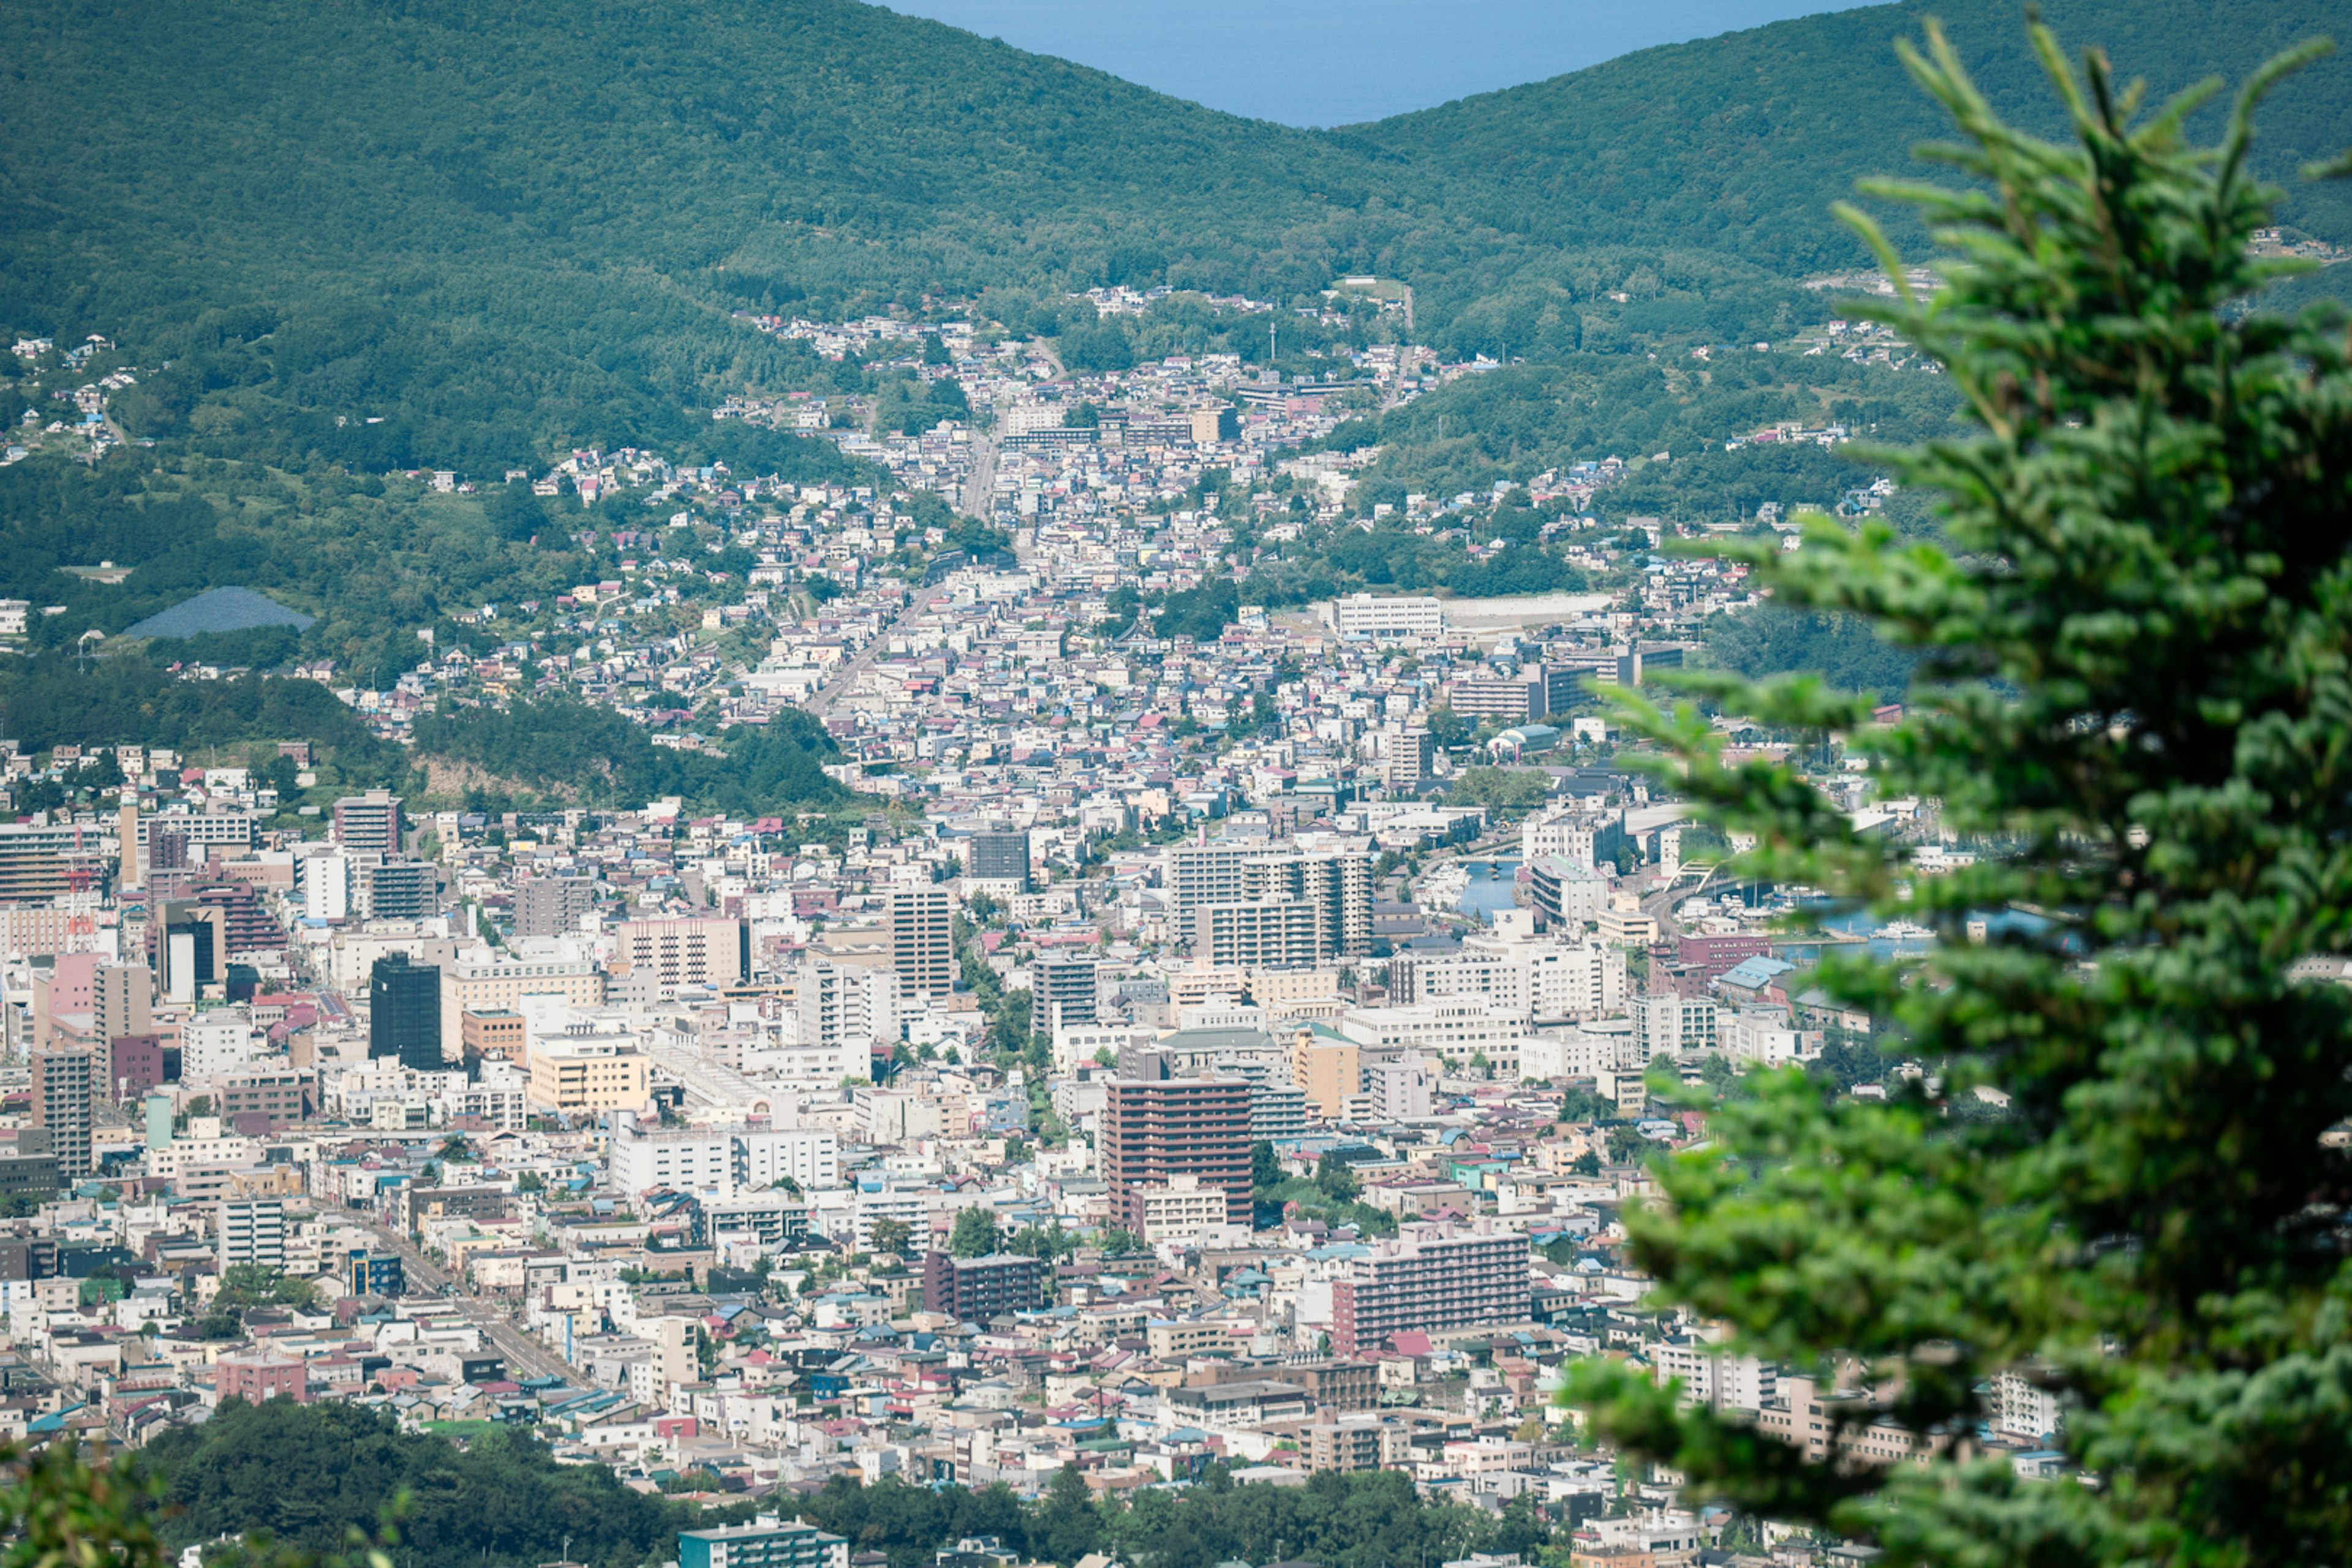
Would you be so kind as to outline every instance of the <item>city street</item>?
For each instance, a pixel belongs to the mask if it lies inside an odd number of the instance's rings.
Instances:
[[[404,1237],[383,1226],[361,1221],[383,1245],[400,1255],[412,1294],[438,1293],[444,1286],[453,1287],[451,1298],[507,1361],[509,1378],[547,1377],[570,1382],[576,1373],[543,1344],[507,1320],[500,1302],[477,1295],[430,1259]]]

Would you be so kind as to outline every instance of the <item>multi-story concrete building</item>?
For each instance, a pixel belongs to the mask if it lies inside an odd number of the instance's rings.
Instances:
[[[217,1262],[223,1268],[244,1263],[269,1270],[284,1270],[287,1262],[285,1203],[281,1197],[224,1199],[215,1209]]]
[[[1370,1055],[1392,1054],[1408,1049],[1422,1051],[1444,1061],[1461,1063],[1482,1056],[1498,1076],[1517,1078],[1523,1026],[1511,1014],[1475,995],[1430,1000],[1403,1006],[1355,1008],[1341,1016],[1337,1029]]]
[[[1577,1021],[1615,1014],[1624,1006],[1627,992],[1627,962],[1624,951],[1585,939],[1566,942],[1472,936],[1454,951],[1436,953],[1404,952],[1391,963],[1389,990],[1394,1003],[1407,1005],[1449,997],[1482,996],[1499,1013],[1526,1023]]]
[[[1251,1138],[1253,1142],[1280,1142],[1305,1137],[1307,1131],[1307,1095],[1302,1089],[1285,1083],[1253,1080],[1251,1087]]]
[[[1245,892],[1251,897],[1297,900],[1304,902],[1315,912],[1317,959],[1368,955],[1371,945],[1372,863],[1369,857],[1356,854],[1286,854],[1259,858],[1244,867]]]
[[[430,918],[441,912],[437,868],[427,862],[387,859],[366,867],[362,874],[364,899],[360,913],[366,919],[414,921]]]
[[[1610,885],[1605,875],[1589,866],[1580,866],[1563,856],[1543,856],[1527,862],[1529,874],[1529,903],[1540,925],[1547,929],[1565,929],[1572,933],[1598,921],[1609,908]]]
[[[678,1539],[678,1568],[849,1568],[848,1541],[795,1521],[787,1523],[772,1514],[761,1514],[751,1523],[680,1532]]]
[[[101,1046],[123,1036],[146,1034],[152,1029],[153,976],[143,963],[100,964],[94,973],[91,992],[92,1040]]]
[[[1400,1423],[1372,1411],[1342,1412],[1325,1405],[1304,1430],[1307,1468],[1312,1471],[1332,1470],[1344,1472],[1378,1469],[1403,1464],[1411,1456],[1410,1431]]]
[[[1517,1232],[1496,1235],[1485,1221],[1475,1231],[1451,1232],[1440,1226],[1407,1226],[1403,1236],[1380,1241],[1372,1258],[1357,1259],[1349,1277],[1333,1282],[1332,1350],[1343,1356],[1382,1346],[1396,1333],[1411,1331],[1432,1332],[1528,1321],[1532,1297],[1528,1237]]]
[[[1432,1105],[1431,1087],[1436,1076],[1436,1064],[1417,1051],[1407,1051],[1391,1059],[1373,1063],[1364,1074],[1370,1099],[1372,1115],[1381,1121],[1391,1122],[1429,1117]]]
[[[1311,965],[1322,955],[1317,910],[1302,900],[1255,899],[1199,905],[1191,910],[1191,936],[1195,957],[1222,968],[1276,968]]]
[[[1027,830],[1000,827],[975,832],[967,843],[966,875],[973,880],[1014,882],[1022,892],[1029,891],[1031,884],[1031,846]]]
[[[529,1093],[530,1104],[566,1112],[637,1111],[646,1108],[650,1093],[650,1062],[642,1053],[616,1042],[570,1038],[560,1036],[533,1043]]]
[[[955,971],[950,894],[943,889],[900,889],[889,893],[890,968],[898,977],[901,996],[944,996],[951,993]]]
[[[1385,732],[1381,738],[1381,774],[1383,786],[1395,794],[1407,795],[1416,793],[1433,777],[1435,749],[1433,738],[1426,729],[1416,727]]]
[[[1333,598],[1328,614],[1330,626],[1343,637],[1362,637],[1382,644],[1430,640],[1444,636],[1444,619],[1442,601],[1433,596],[1375,595],[1360,593]]]
[[[805,1193],[836,1185],[841,1181],[838,1134],[830,1129],[756,1126],[730,1131],[732,1175],[739,1191],[764,1191],[788,1180]]]
[[[37,1050],[32,1054],[31,1125],[48,1132],[61,1178],[69,1184],[89,1174],[92,1168],[93,1101],[96,1054],[89,1048],[58,1045]]]
[[[1068,1026],[1090,1026],[1098,1019],[1097,979],[1098,966],[1095,958],[1080,955],[1041,956],[1032,966],[1033,1019],[1040,1030],[1048,1032]]]
[[[730,987],[741,984],[749,973],[749,928],[744,921],[709,917],[622,921],[614,930],[614,951],[610,970],[617,985],[624,976],[650,980],[654,995],[667,1000],[684,987]]]
[[[331,809],[331,836],[335,843],[347,851],[362,854],[373,853],[385,858],[396,858],[402,850],[403,821],[401,798],[379,789],[336,800]]]
[[[469,1065],[487,1059],[501,1059],[521,1066],[528,1058],[527,1026],[523,1015],[509,1009],[490,1009],[479,1011],[467,1010],[460,1015],[461,1059]]]
[[[412,963],[406,954],[394,954],[375,961],[369,986],[371,1058],[395,1057],[405,1066],[421,1069],[438,1068],[443,1063],[442,974],[438,966]]]
[[[962,1321],[984,1322],[1003,1313],[1037,1310],[1043,1303],[1044,1264],[1040,1258],[1003,1252],[961,1259],[945,1251],[932,1250],[925,1257],[922,1290],[924,1310]]]
[[[560,997],[572,1008],[593,1008],[604,1001],[604,975],[583,957],[551,944],[520,944],[512,953],[485,955],[484,948],[441,965],[441,1039],[453,1042],[462,1037],[462,1015],[467,1011],[521,1010],[524,997]]]
[[[822,955],[803,955],[795,982],[793,1044],[797,1050],[831,1058],[813,1064],[813,1070],[830,1075],[824,1080],[835,1084],[844,1076],[867,1077],[876,1043],[887,1046],[900,1039],[898,975],[892,970],[859,963],[842,963]]]
[[[1116,1194],[1139,1185],[1164,1185],[1181,1173],[1225,1192],[1229,1221],[1247,1224],[1253,1209],[1250,1187],[1251,1087],[1245,1079],[1197,1078],[1143,1081],[1115,1079],[1107,1084],[1099,1164],[1102,1178]]]
[[[607,1157],[613,1185],[631,1195],[662,1186],[725,1194],[768,1190],[787,1180],[805,1193],[836,1185],[840,1178],[838,1135],[830,1129],[747,1127],[678,1131],[634,1129],[615,1136]]]
[[[1192,942],[1196,960],[1215,966],[1272,969],[1310,967],[1326,959],[1368,954],[1371,940],[1371,861],[1363,854],[1279,852],[1259,845],[1222,842],[1175,847],[1168,861],[1171,912],[1181,931]]]
[[[1196,1175],[1181,1172],[1163,1184],[1130,1186],[1125,1190],[1125,1226],[1148,1243],[1194,1237],[1204,1228],[1230,1224],[1228,1194],[1221,1187],[1203,1184]]]
[[[591,878],[575,876],[533,876],[521,879],[516,885],[514,901],[514,934],[519,938],[551,938],[575,933],[581,929],[582,919],[595,908],[595,883]]]
[[[1722,1022],[1725,1010],[1712,998],[1694,998],[1676,995],[1645,995],[1633,999],[1629,1009],[1634,1024],[1635,1060],[1625,1065],[1630,1068],[1644,1067],[1659,1055],[1717,1050],[1722,1045]]]
[[[285,1398],[295,1404],[309,1403],[308,1363],[304,1359],[260,1350],[249,1354],[223,1356],[214,1363],[215,1392],[217,1399],[237,1398],[257,1405],[272,1398]]]
[[[1290,1065],[1291,1080],[1302,1093],[1306,1105],[1323,1119],[1336,1119],[1344,1113],[1348,1100],[1361,1091],[1362,1052],[1356,1040],[1318,1028],[1302,1028],[1294,1036]]]

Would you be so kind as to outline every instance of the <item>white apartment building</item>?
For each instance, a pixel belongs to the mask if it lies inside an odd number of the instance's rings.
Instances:
[[[1371,1100],[1373,1118],[1389,1122],[1428,1117],[1432,1112],[1431,1087],[1436,1076],[1436,1064],[1417,1051],[1408,1051],[1391,1060],[1376,1062],[1364,1069],[1363,1075]]]
[[[1395,1006],[1356,1008],[1342,1015],[1337,1025],[1339,1032],[1366,1050],[1420,1051],[1448,1062],[1465,1063],[1474,1056],[1484,1056],[1497,1077],[1517,1078],[1524,1026],[1507,1012],[1493,1007],[1485,997],[1459,997]]]
[[[1475,935],[1465,939],[1458,952],[1433,957],[1411,954],[1391,972],[1401,981],[1409,969],[1412,1001],[1473,995],[1484,996],[1497,1011],[1524,1023],[1593,1019],[1622,1010],[1627,993],[1627,963],[1624,951],[1590,941],[1562,942]]]
[[[1166,1184],[1137,1186],[1127,1193],[1127,1224],[1148,1243],[1197,1237],[1204,1229],[1224,1226],[1228,1222],[1228,1195],[1222,1187],[1202,1185],[1196,1174],[1173,1173]]]
[[[267,1033],[255,1027],[248,1011],[241,1005],[203,1010],[188,1019],[182,1028],[183,1079],[192,1081],[215,1079],[245,1069],[270,1051]]]
[[[635,1131],[614,1136],[607,1158],[613,1185],[623,1193],[635,1194],[658,1187],[673,1187],[697,1192],[732,1193],[733,1149],[728,1133],[717,1131]]]
[[[1665,1340],[1651,1348],[1654,1379],[1662,1386],[1681,1380],[1680,1401],[1685,1408],[1703,1405],[1717,1410],[1759,1411],[1777,1395],[1778,1366],[1753,1356],[1729,1353],[1709,1344],[1684,1340]]]
[[[763,1191],[788,1178],[804,1192],[833,1186],[840,1181],[837,1136],[831,1131],[792,1128],[744,1127],[685,1131],[629,1129],[614,1138],[607,1161],[614,1184],[620,1191],[635,1194],[662,1185],[730,1197],[741,1192]]]
[[[240,1263],[273,1270],[283,1270],[287,1265],[287,1225],[283,1200],[277,1197],[222,1200],[215,1211],[218,1262],[224,1269]]]
[[[1997,1436],[2046,1444],[2054,1441],[2063,1428],[2063,1412],[2058,1394],[2039,1385],[2021,1373],[2013,1370],[1998,1373],[1992,1381],[1989,1425]]]
[[[1786,1011],[1778,1007],[1741,1008],[1720,1022],[1721,1048],[1737,1059],[1765,1068],[1775,1068],[1811,1060],[1821,1055],[1824,1043],[1822,1031],[1798,1029],[1792,1026]]]
[[[840,1177],[839,1141],[835,1131],[822,1129],[751,1127],[733,1131],[733,1177],[738,1191],[759,1191],[772,1188],[781,1181],[791,1180],[804,1193],[839,1184]]]
[[[803,960],[798,972],[790,1045],[801,1049],[837,1052],[845,1062],[866,1056],[877,1041],[887,1044],[902,1038],[898,975],[881,966],[838,963],[822,955]],[[866,1065],[861,1058],[857,1068],[862,1075]]]
[[[1653,995],[1636,998],[1631,1007],[1638,1061],[1625,1064],[1629,1068],[1643,1067],[1663,1052],[1685,1053],[1720,1049],[1725,1011],[1713,999]]]
[[[319,854],[301,857],[296,861],[305,919],[337,921],[350,919],[352,912],[352,862],[350,857],[340,854]]]
[[[1530,816],[1521,826],[1522,858],[1529,862],[1540,857],[1558,858],[1574,868],[1588,870],[1595,867],[1596,826],[1590,817],[1572,813]]]
[[[1529,1039],[1522,1047],[1521,1071],[1528,1079],[1596,1078],[1602,1074],[1638,1070],[1643,1064],[1633,1020],[1626,1017],[1590,1020],[1576,1026]]]

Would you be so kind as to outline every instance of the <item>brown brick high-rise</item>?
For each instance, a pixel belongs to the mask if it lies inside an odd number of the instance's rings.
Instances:
[[[1107,1087],[1100,1163],[1101,1178],[1120,1196],[1137,1184],[1165,1184],[1172,1174],[1188,1173],[1225,1191],[1229,1223],[1248,1225],[1251,1217],[1250,1085],[1243,1079],[1176,1079],[1151,1081],[1114,1079]]]

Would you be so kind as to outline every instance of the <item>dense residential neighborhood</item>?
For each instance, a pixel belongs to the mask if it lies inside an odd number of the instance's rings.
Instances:
[[[5,1005],[0,1322],[11,1361],[0,1426],[143,1445],[234,1400],[353,1401],[423,1432],[523,1429],[642,1489],[777,1498],[780,1512],[679,1549],[830,1553],[787,1505],[836,1476],[1044,1492],[1068,1471],[1098,1498],[1202,1479],[1296,1487],[1318,1471],[1401,1471],[1427,1499],[1534,1511],[1584,1562],[1642,1568],[1724,1555],[1725,1516],[1682,1511],[1670,1485],[1582,1447],[1558,1394],[1576,1363],[1622,1361],[1821,1458],[1821,1379],[1714,1349],[1718,1325],[1647,1306],[1622,1216],[1651,1186],[1644,1158],[1704,1141],[1709,1107],[1750,1071],[1796,1065],[1863,1097],[1907,1070],[1872,1053],[1873,1023],[1809,983],[1822,943],[1903,951],[1918,928],[1781,930],[1805,891],[1722,879],[1726,843],[1629,758],[1601,689],[1654,683],[1751,598],[1745,566],[1662,552],[1663,525],[1605,531],[1582,509],[1625,465],[1528,475],[1485,493],[1363,505],[1355,458],[1318,446],[1349,408],[1399,404],[1483,367],[1374,348],[1346,384],[1285,385],[1214,358],[1076,375],[1037,347],[878,321],[840,328],[772,321],[832,355],[897,348],[983,414],[896,435],[858,400],[740,400],[714,413],[837,444],[897,485],[807,484],[583,449],[543,475],[425,476],[441,489],[501,485],[644,509],[614,578],[478,616],[514,639],[490,655],[430,648],[386,690],[310,668],[385,742],[408,742],[421,719],[563,695],[617,710],[686,752],[805,711],[865,811],[709,815],[676,797],[616,808],[417,803],[380,788],[322,799],[310,742],[289,735],[265,768],[148,744],[3,750],[12,782],[104,795],[0,824]],[[1297,605],[1188,608],[1305,528],[1397,528],[1490,554],[1472,528],[1504,502],[1533,510],[1586,590],[1491,596],[1355,592]],[[1865,830],[1913,840],[1923,875],[1969,863],[1929,804],[1882,799],[1834,748],[1806,762]],[[2046,1471],[2056,1406],[2014,1378],[1979,1446]],[[1895,1463],[1939,1449],[1892,1427],[1847,1435],[1839,1462]],[[731,578],[654,542],[688,528],[750,563]],[[1727,440],[1837,440],[1844,432],[1784,427]],[[1790,750],[1727,727],[1732,758]]]

